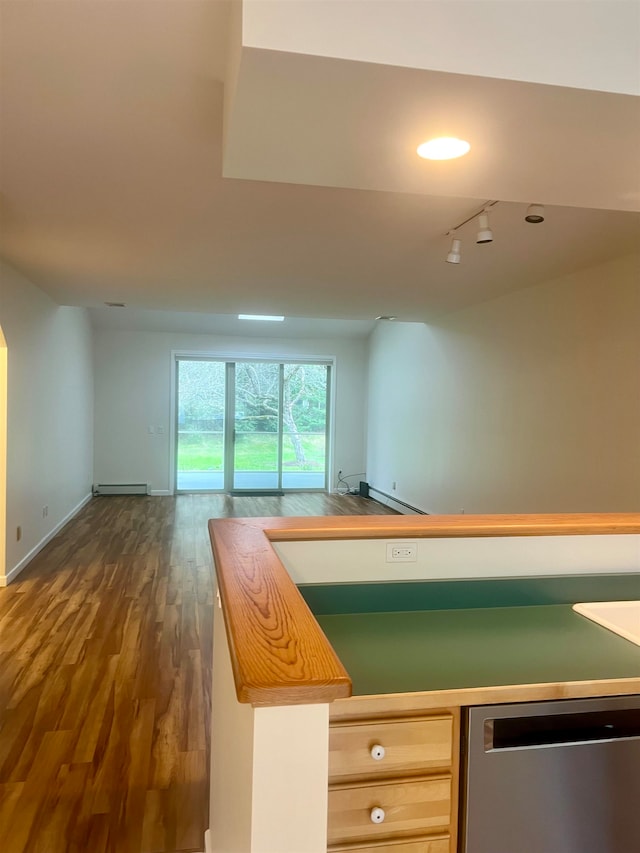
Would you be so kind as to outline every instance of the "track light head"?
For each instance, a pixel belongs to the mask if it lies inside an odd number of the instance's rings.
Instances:
[[[476,242],[479,244],[493,242],[493,233],[489,224],[489,216],[487,211],[485,211],[479,215],[479,228]]]
[[[544,205],[532,204],[527,207],[527,212],[525,216],[525,222],[537,224],[544,222],[545,216]]]
[[[461,259],[461,240],[454,237],[452,240],[450,250],[447,256],[446,263],[459,264]]]

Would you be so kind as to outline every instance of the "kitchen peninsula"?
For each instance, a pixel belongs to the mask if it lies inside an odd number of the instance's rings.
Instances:
[[[498,703],[640,694],[640,648],[570,610],[575,601],[640,599],[640,514],[585,515],[286,518],[211,520],[210,527],[220,607],[214,620],[214,653],[211,806],[207,850],[217,853],[357,853],[454,853],[457,844],[460,719],[465,707]],[[391,550],[406,545],[413,559],[393,561]]]

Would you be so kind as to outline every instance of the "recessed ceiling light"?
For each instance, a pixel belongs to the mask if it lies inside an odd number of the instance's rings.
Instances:
[[[375,318],[376,320],[389,321],[393,321],[397,319],[397,317],[392,315],[380,315]]]
[[[268,315],[239,314],[237,319],[244,320],[264,321],[277,322],[281,322],[285,320],[284,316]]]
[[[433,139],[421,144],[417,149],[418,155],[424,159],[437,160],[444,160],[453,159],[465,155],[470,149],[470,144],[463,140],[450,137],[441,137]]]

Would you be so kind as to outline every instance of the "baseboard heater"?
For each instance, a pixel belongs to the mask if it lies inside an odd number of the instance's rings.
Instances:
[[[399,499],[372,486],[368,486],[367,492],[374,492],[383,497],[408,509],[417,514],[428,515],[428,513]],[[374,496],[373,500],[377,500]]]
[[[146,495],[149,493],[148,484],[144,483],[129,483],[125,484],[96,484],[93,488],[93,496],[106,495]]]

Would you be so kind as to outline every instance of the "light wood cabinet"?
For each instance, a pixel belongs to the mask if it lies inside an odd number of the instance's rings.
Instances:
[[[418,840],[409,840],[393,842],[389,842],[359,844],[351,844],[347,846],[330,847],[332,853],[450,853],[450,836],[448,835],[432,836]]]
[[[447,709],[426,715],[394,718],[341,720],[331,723],[329,737],[328,851],[334,853],[455,853],[457,810],[459,709]]]
[[[329,774],[331,782],[346,781],[353,779],[396,775],[423,774],[427,771],[450,768],[452,761],[453,735],[453,717],[448,715],[422,718],[331,725],[330,733],[329,760]],[[383,756],[374,752],[376,746],[382,746]]]
[[[423,779],[413,779],[334,787],[329,790],[328,825],[328,843],[336,842],[357,841],[419,834],[428,831],[441,831],[449,827],[451,811],[451,776],[443,776]]]

